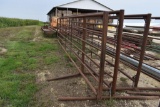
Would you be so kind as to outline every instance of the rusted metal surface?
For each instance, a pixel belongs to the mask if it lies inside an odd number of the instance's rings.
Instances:
[[[127,100],[152,100],[159,99],[159,97],[157,96],[115,96],[111,97],[107,96],[102,96],[102,100],[109,99],[113,98],[112,99]],[[77,101],[91,100],[96,100],[96,97],[61,97],[57,100],[62,101],[76,101],[79,100]]]
[[[42,26],[41,29],[42,30],[44,34],[49,35],[50,35],[57,32],[57,29],[56,28],[52,28],[46,25],[44,26]]]
[[[119,14],[119,19],[118,34],[116,35],[117,37],[117,44],[115,58],[116,56],[115,61],[114,72],[113,76],[112,89],[112,94],[111,92],[112,96],[115,94],[116,90],[116,86],[118,71],[119,67],[120,55],[121,48],[122,36],[123,26],[124,14],[124,10],[121,10]]]
[[[160,88],[146,87],[134,87],[136,88],[132,87],[119,87],[115,90],[118,91],[130,90],[134,91],[132,90],[142,90],[147,91],[145,90],[154,91],[160,91]],[[103,88],[104,91],[111,90],[108,88]]]
[[[160,93],[154,92],[137,92],[131,91],[127,91],[128,94],[138,95],[151,96],[160,96]]]
[[[140,76],[141,68],[142,70],[142,65],[144,57],[145,50],[146,46],[147,39],[149,30],[151,18],[151,14],[149,14],[146,16],[145,25],[145,29],[143,37],[143,42],[141,47],[141,51],[139,63],[137,73],[135,78],[135,82],[134,86],[137,87],[138,85],[139,80]]]
[[[121,90],[130,90],[134,91],[141,90],[147,90],[154,91],[152,90],[160,91],[159,88],[149,88],[145,87],[140,88],[138,85],[139,80],[142,69],[143,59],[149,57],[145,54],[145,50],[146,44],[149,28],[151,16],[150,14],[128,15],[124,15],[124,10],[119,10],[121,11],[104,12],[88,14],[83,15],[69,16],[63,17],[58,19],[57,28],[57,34],[60,44],[73,64],[74,64],[78,71],[78,73],[60,77],[52,79],[48,79],[48,81],[58,80],[68,78],[76,77],[81,75],[84,79],[94,94],[90,96],[96,96],[94,97],[62,97],[58,100],[98,100],[113,98],[118,99],[156,99],[159,97],[151,96],[152,97],[144,96],[117,96],[117,92]],[[122,40],[123,34],[123,24],[125,19],[130,20],[145,20],[145,29],[143,35],[142,34],[143,39],[143,43],[139,44],[139,46],[134,45],[134,42],[127,42]],[[126,87],[121,87],[117,85],[119,78],[119,73],[121,73],[133,83]],[[139,62],[137,67],[121,59],[122,54],[135,60]],[[136,75],[131,75],[121,68],[120,63],[127,67],[134,70]],[[110,24],[109,21],[111,19],[117,21],[117,24]],[[115,27],[116,31],[109,30],[109,26]],[[128,54],[136,52],[135,57],[132,57]],[[72,55],[76,57],[78,63],[72,59]],[[108,96],[103,95],[105,94],[104,90],[108,90]],[[125,53],[125,49],[129,50],[130,53]],[[114,33],[115,36],[110,35],[109,33]],[[151,55],[149,59],[155,59]],[[108,68],[113,66],[113,69]],[[111,78],[110,80],[107,78]],[[87,77],[90,76],[91,78]]]
[[[77,74],[68,75],[61,77],[59,77],[51,79],[47,79],[47,81],[52,81],[57,80],[70,78],[80,76],[80,73],[75,73]]]
[[[104,74],[105,59],[105,55],[106,43],[107,32],[108,28],[107,30],[108,23],[109,17],[108,19],[109,14],[106,12],[104,12],[103,15],[103,31],[102,40],[100,41],[102,41],[101,45],[101,49],[100,64],[100,69],[99,74],[100,78],[99,76],[99,81],[98,92],[97,99],[101,99],[102,95],[103,82]]]
[[[82,62],[85,63],[85,42],[84,42],[86,40],[86,35],[87,37],[86,32],[87,34],[86,29],[83,29],[83,39],[84,41],[83,40],[82,43],[82,52],[83,50],[82,55]],[[86,28],[86,18],[83,18],[83,28]],[[84,67],[82,63],[82,67],[81,65],[82,68],[81,69],[84,73]]]
[[[159,21],[160,17],[153,17],[150,19],[158,19]]]
[[[82,76],[86,82],[90,87],[95,94],[97,94],[97,93],[94,87],[93,86],[86,77],[76,64],[74,61],[66,51],[65,49],[60,42],[59,43],[62,47],[63,49],[66,53],[69,58],[78,70],[79,72]]]

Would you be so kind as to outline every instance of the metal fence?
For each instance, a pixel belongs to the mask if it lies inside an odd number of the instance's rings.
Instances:
[[[149,96],[151,94],[143,93],[148,96],[120,96],[115,93],[119,91],[130,90],[136,90],[134,89],[143,90],[160,90],[160,88],[146,88],[138,87],[139,80],[141,71],[143,71],[143,60],[145,56],[145,51],[150,24],[151,14],[131,15],[124,15],[124,9],[119,11],[103,12],[98,13],[81,15],[64,17],[59,18],[57,22],[57,35],[60,44],[66,53],[77,69],[78,73],[48,80],[48,81],[57,80],[61,79],[74,77],[80,75],[81,75],[90,88],[94,94],[92,97],[60,97],[59,100],[97,100],[113,98],[120,99],[155,99],[160,97],[154,97],[157,95],[152,93],[155,96]],[[123,40],[124,33],[123,30],[123,24],[124,20],[144,20],[144,31],[142,35],[142,39],[138,47],[140,47],[138,52],[137,58],[134,58],[125,53],[125,46],[130,46],[129,50],[135,50],[135,46],[132,46],[133,43],[129,41]],[[117,82],[119,73],[120,73],[129,79],[131,82],[130,86],[126,87],[120,87]],[[126,66],[135,71],[135,75],[131,75],[121,69],[122,65]],[[72,56],[75,56],[77,59],[79,63],[75,62]],[[112,27],[115,27],[117,29],[115,31],[111,30]],[[118,24],[112,24],[110,20],[112,20]],[[130,92],[130,94],[137,94],[134,92]],[[103,91],[107,89],[107,94]],[[89,78],[89,76],[93,78]]]

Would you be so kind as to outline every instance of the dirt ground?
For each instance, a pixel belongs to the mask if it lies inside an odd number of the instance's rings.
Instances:
[[[43,69],[36,71],[36,81],[40,89],[36,94],[35,97],[35,103],[34,107],[158,107],[160,101],[159,99],[155,100],[116,100],[110,99],[112,100],[94,101],[89,100],[83,101],[58,101],[59,96],[60,97],[72,97],[72,96],[76,97],[85,96],[89,97],[94,95],[90,89],[81,76],[72,78],[54,81],[49,82],[45,80],[49,79],[59,77],[71,74],[78,73],[78,71],[73,65],[70,61],[66,60],[64,56],[64,52],[60,46],[59,45],[59,50],[57,51],[55,55],[60,57],[61,59],[60,61],[50,66],[44,66]],[[160,87],[160,83],[143,74],[141,74],[140,84],[141,86]],[[128,70],[126,66],[121,65],[119,65],[123,67],[123,69],[131,75],[135,75],[135,72],[131,70]],[[118,84],[120,85],[124,85],[123,81],[119,79],[124,76],[120,73],[119,75]],[[34,39],[34,41],[38,39],[43,40],[43,36],[38,38]],[[47,38],[51,40],[54,39],[58,43],[57,39],[55,38]],[[125,84],[131,84],[131,82],[127,80]],[[123,94],[127,94],[124,92],[120,93]]]

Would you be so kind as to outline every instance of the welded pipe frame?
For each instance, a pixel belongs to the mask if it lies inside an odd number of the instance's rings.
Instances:
[[[68,98],[61,98],[61,100],[75,100],[75,99],[79,100],[80,98],[80,100],[91,99],[89,100],[96,99],[107,99],[111,97],[105,96],[107,97],[102,96],[103,86],[102,87],[103,83],[104,69],[105,55],[106,45],[105,47],[106,43],[106,39],[104,39],[105,35],[107,35],[107,30],[105,30],[105,27],[104,27],[103,32],[101,49],[102,53],[101,51],[101,61],[102,61],[100,65],[101,66],[100,73],[98,91],[95,91],[92,86],[91,88],[93,91],[93,92],[97,93],[97,95],[96,97],[76,98],[72,97]],[[116,57],[114,73],[114,77],[113,80],[114,78],[112,85],[113,86],[112,89],[113,93],[112,91],[112,97],[115,94],[116,90],[116,84],[118,69],[120,57],[120,49],[121,47],[117,45],[116,54],[117,57]],[[122,32],[121,32],[122,30],[121,25],[123,28],[123,25],[124,12],[122,9],[120,13],[119,13],[121,17],[119,27],[118,38],[119,36],[118,43],[116,44],[121,44],[121,38]],[[145,99],[147,98],[148,100],[148,97],[140,96],[129,96],[131,97],[123,96],[125,97],[121,96],[115,96],[111,98],[113,98],[120,99],[118,98],[124,99],[122,98],[126,99],[124,98],[133,99]],[[85,44],[84,40],[86,38],[84,37],[86,35],[85,32],[86,32],[84,27],[83,30],[84,35],[83,36],[82,47],[83,53],[82,51],[82,62],[84,62],[84,60],[85,56],[83,52],[86,52],[85,51]],[[75,65],[78,70],[82,76],[83,78],[84,76],[86,80],[87,79],[84,73],[83,74],[84,65],[81,66],[81,70],[79,69],[77,65]],[[127,19],[133,19],[131,18],[139,19],[139,18],[142,19],[139,14],[138,18],[137,18],[136,18],[131,15],[132,16],[126,16]],[[103,17],[105,19],[109,18],[104,16],[108,16],[107,12],[104,12]],[[66,52],[66,37],[65,40],[65,48],[64,48],[61,43],[61,45],[65,52]],[[61,19],[65,19],[65,17],[61,18],[60,19],[60,30],[59,30],[61,33]],[[107,27],[107,23],[108,25],[107,21],[105,21],[106,23],[102,23],[105,25],[102,25]],[[79,18],[79,16],[72,16],[74,17],[70,17],[73,18]],[[81,15],[80,18],[84,18],[85,16],[86,15]],[[72,34],[73,32],[71,28],[71,30],[71,37],[72,39]],[[95,15],[93,15],[88,15],[88,17],[91,17]],[[96,14],[96,16],[100,16],[100,14]],[[141,57],[143,60],[143,53]],[[149,99],[154,99],[150,97]],[[82,26],[85,27],[85,24]],[[92,85],[89,82],[90,86]],[[67,32],[67,30],[64,31]],[[105,51],[102,51],[103,49]],[[73,62],[74,64],[76,63],[74,62]],[[72,23],[71,26],[72,28]],[[73,61],[72,58],[71,60]],[[139,73],[138,70],[137,72]],[[156,98],[158,97],[153,97]],[[114,13],[113,11],[112,13]],[[122,12],[123,14],[121,14]],[[69,18],[68,16],[67,18]],[[143,44],[145,44],[144,42]],[[141,64],[140,62],[139,64]],[[88,82],[87,83],[88,85]]]
[[[101,55],[100,59],[101,57],[100,66],[100,72],[99,76],[100,74],[99,81],[99,88],[97,92],[97,99],[101,99],[103,88],[103,81],[104,71],[105,57],[106,43],[106,39],[107,31],[106,29],[108,25],[108,16],[109,16],[108,12],[104,12],[103,15],[103,27],[104,25],[103,30],[102,42],[101,49]],[[83,36],[82,46],[83,44],[82,48],[83,53],[84,51],[85,51],[85,41],[84,43],[85,39],[84,35],[85,37],[86,33],[85,33],[86,31],[87,30],[83,29],[84,33]],[[82,62],[84,62],[84,53],[83,54],[82,52]],[[82,72],[84,72],[83,70],[84,68],[82,64],[81,68]],[[121,9],[120,13],[124,14],[124,11],[122,10]],[[86,25],[84,22],[86,21],[83,21],[83,27],[85,28],[85,24]],[[118,73],[118,69],[115,69],[115,73]],[[66,37],[65,39],[65,49],[66,47]],[[116,64],[117,65],[120,63],[117,61]],[[122,18],[119,18],[123,20],[123,16]],[[61,18],[60,21],[61,23]],[[123,26],[118,26],[121,27]],[[118,60],[120,59],[115,59]],[[121,33],[122,35],[122,32]],[[119,50],[120,52],[120,49]],[[116,85],[116,82],[115,83]]]

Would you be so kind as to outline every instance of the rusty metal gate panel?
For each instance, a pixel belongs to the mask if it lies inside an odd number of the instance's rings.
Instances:
[[[62,17],[57,20],[57,31],[58,31],[57,35],[60,44],[66,53],[77,69],[78,73],[71,75],[66,76],[52,79],[47,81],[62,79],[76,76],[81,75],[90,88],[94,94],[92,97],[60,97],[59,100],[97,100],[113,98],[120,99],[154,99],[159,98],[154,96],[122,96],[116,95],[116,92],[120,90],[133,90],[137,89],[142,90],[160,90],[159,88],[144,88],[138,87],[138,84],[141,72],[147,38],[150,24],[151,14],[135,15],[124,15],[124,10],[119,10],[121,11],[104,12],[81,15],[74,16]],[[141,45],[138,61],[138,66],[136,67],[128,63],[122,58],[125,54],[121,48],[125,45],[121,38],[124,36],[123,27],[124,20],[136,20],[138,19],[145,20],[145,30],[143,34],[143,39]],[[132,81],[133,85],[132,83],[130,87],[119,87],[117,84],[118,74],[121,73]],[[132,77],[120,68],[120,64],[123,64],[135,70],[135,75]],[[71,58],[72,54],[76,57],[79,62],[78,64]],[[117,24],[113,24],[109,22],[112,18]],[[110,27],[115,27],[116,31],[110,30]],[[88,78],[88,73],[93,79]],[[103,90],[107,90],[107,96],[105,91]],[[114,36],[109,33],[114,33]],[[131,48],[135,48],[132,45]],[[114,67],[111,69],[108,67]]]

